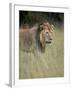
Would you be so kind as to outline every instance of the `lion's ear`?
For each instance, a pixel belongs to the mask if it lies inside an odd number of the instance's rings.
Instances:
[[[54,26],[52,23],[51,28],[51,32],[53,32],[55,27]]]
[[[43,30],[43,26],[44,25],[40,24],[40,30]]]

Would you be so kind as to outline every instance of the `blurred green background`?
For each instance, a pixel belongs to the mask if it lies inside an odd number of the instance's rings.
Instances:
[[[19,11],[19,17],[20,15],[19,20],[20,21],[19,26],[23,25],[21,24],[26,24],[26,23],[30,25],[31,26],[37,23],[40,23],[46,20],[50,21],[48,22],[55,25],[56,25],[56,24],[60,26],[61,25],[63,25],[64,21],[64,13],[60,13],[50,12],[41,12],[27,11]]]

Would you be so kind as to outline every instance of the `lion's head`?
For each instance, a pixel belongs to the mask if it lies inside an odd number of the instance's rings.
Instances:
[[[39,25],[39,37],[40,47],[43,49],[45,49],[46,44],[48,44],[52,43],[53,36],[52,38],[53,28],[54,26],[49,24],[48,22],[45,22]]]

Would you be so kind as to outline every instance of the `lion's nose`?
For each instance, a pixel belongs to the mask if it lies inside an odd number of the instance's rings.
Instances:
[[[51,40],[52,40],[52,37],[48,38]]]
[[[48,32],[45,33],[48,34]]]

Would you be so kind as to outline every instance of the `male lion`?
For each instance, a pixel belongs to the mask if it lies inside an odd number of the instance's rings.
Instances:
[[[20,28],[19,32],[19,36],[20,48],[21,46],[23,50],[28,52],[33,50],[38,49],[41,51],[45,51],[46,44],[50,44],[51,43],[53,38],[52,37],[53,29],[53,25],[51,25],[47,22],[44,22],[38,25],[33,26],[35,27],[29,28],[28,27],[26,28],[27,27],[23,28],[25,27]]]

